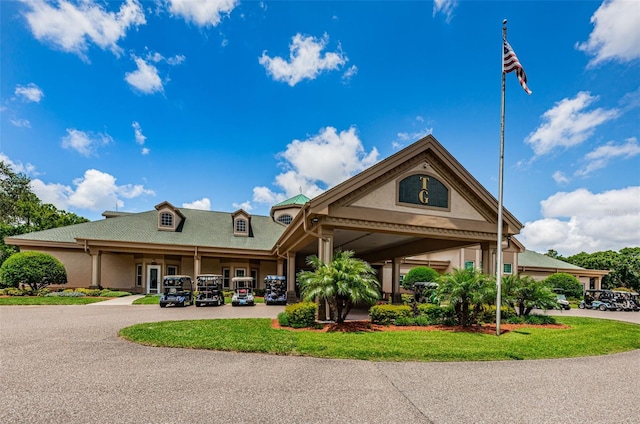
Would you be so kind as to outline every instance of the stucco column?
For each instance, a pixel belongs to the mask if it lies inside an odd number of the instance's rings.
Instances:
[[[195,282],[195,278],[196,280],[197,275],[201,274],[201,256],[197,254],[195,254],[194,257],[194,273],[193,277]]]
[[[285,275],[284,272],[284,261],[282,258],[278,258],[277,263],[276,275]]]
[[[91,274],[91,288],[99,288],[101,285],[101,251],[95,251],[91,250],[90,253],[92,261]]]
[[[391,297],[390,301],[394,304],[401,304],[402,300],[400,292],[400,272],[401,258],[393,258],[392,263],[392,270],[391,293]]]
[[[489,275],[496,275],[496,253],[497,247],[496,243],[483,242],[485,243],[481,243],[482,257],[482,273]]]
[[[295,266],[296,260],[296,252],[287,252],[287,303],[290,304],[298,302],[298,297],[295,289],[296,277],[296,270]],[[280,259],[278,262],[278,275],[283,275],[283,269],[284,263]]]
[[[318,248],[318,258],[327,264],[331,262],[333,257],[333,230],[320,227],[319,231]],[[327,312],[328,308],[326,302],[327,301],[320,301],[318,305],[318,315],[317,319],[324,322],[327,318]]]

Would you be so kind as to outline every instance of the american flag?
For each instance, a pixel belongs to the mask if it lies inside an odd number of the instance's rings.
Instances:
[[[508,42],[504,39],[503,53],[503,72],[508,73],[516,69],[516,74],[521,85],[527,94],[532,94],[532,91],[528,88],[527,83],[527,79],[526,74],[516,55],[514,51]]]

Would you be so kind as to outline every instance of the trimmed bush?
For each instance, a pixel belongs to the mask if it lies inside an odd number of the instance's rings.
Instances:
[[[0,280],[1,284],[7,287],[19,287],[21,284],[30,286],[34,292],[49,285],[67,284],[67,279],[66,270],[61,262],[53,256],[46,253],[34,251],[26,251],[13,254],[4,262],[0,268]]]
[[[496,323],[496,307],[493,305],[489,306],[485,306],[483,310],[478,316],[478,322],[483,323]],[[513,311],[513,310],[506,306],[501,306],[501,321],[508,320],[516,314]]]
[[[278,314],[277,318],[280,326],[286,327],[290,326],[290,324],[288,316],[286,312],[282,312]]]
[[[371,322],[375,324],[389,325],[390,324],[395,323],[398,318],[408,318],[412,317],[412,308],[406,305],[375,305],[370,308],[369,313]]]
[[[317,305],[312,302],[301,302],[286,306],[284,311],[287,315],[291,327],[296,328],[313,327],[315,323]]]
[[[85,294],[80,292],[74,291],[70,291],[64,290],[66,291],[58,292],[52,292],[47,294],[46,296],[49,297],[85,297]]]
[[[529,315],[525,317],[525,323],[535,325],[557,324],[555,317],[547,315]]]
[[[419,282],[436,282],[440,276],[438,272],[431,268],[426,266],[417,266],[419,267],[412,268],[404,277],[401,284],[404,289],[413,291],[414,283]]]
[[[131,293],[124,291],[111,290],[107,289],[103,289],[102,291],[101,289],[99,296],[102,297],[120,297],[129,296]]]
[[[92,297],[96,297],[100,296],[100,294],[101,290],[99,289],[78,288],[77,288],[75,291],[83,293],[87,296]]]

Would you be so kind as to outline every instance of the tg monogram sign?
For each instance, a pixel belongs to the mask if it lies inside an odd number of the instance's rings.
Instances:
[[[404,203],[449,209],[449,192],[447,187],[434,176],[425,174],[414,174],[403,179],[399,182],[398,189],[398,203]]]

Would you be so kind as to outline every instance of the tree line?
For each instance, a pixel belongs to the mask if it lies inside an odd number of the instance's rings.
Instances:
[[[640,247],[629,247],[621,249],[617,252],[610,250],[591,253],[582,252],[568,257],[564,257],[554,250],[549,250],[545,255],[588,269],[611,270],[611,272],[602,278],[602,288],[609,289],[624,287],[636,291],[640,291]]]
[[[6,161],[0,161],[0,265],[12,254],[18,251],[18,247],[5,244],[4,238],[32,232],[65,226],[90,221],[85,218],[72,213],[57,209],[54,205],[42,202],[32,190],[30,178],[23,174],[14,172]]]

